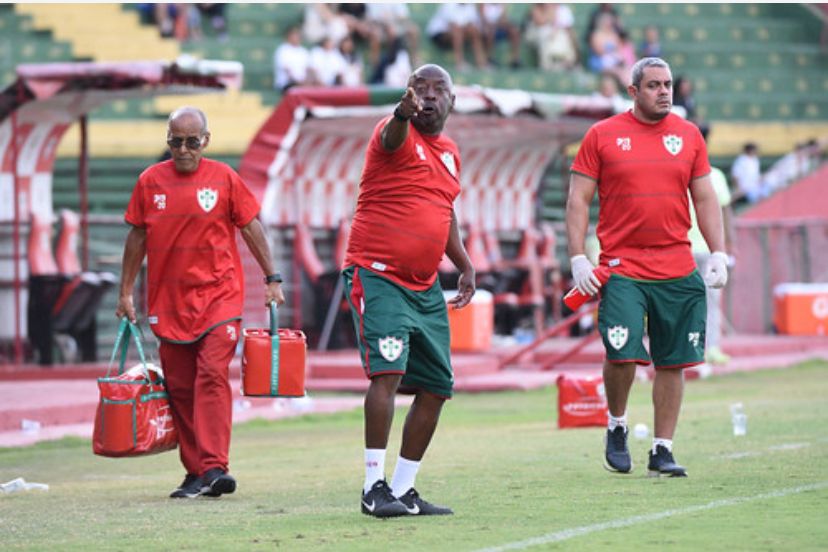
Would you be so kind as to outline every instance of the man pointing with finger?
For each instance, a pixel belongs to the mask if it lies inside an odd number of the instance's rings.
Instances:
[[[413,487],[420,463],[434,433],[444,401],[452,396],[453,376],[450,360],[447,309],[436,271],[444,252],[460,271],[457,295],[449,301],[453,309],[467,306],[475,291],[475,272],[462,243],[453,204],[459,192],[460,159],[457,145],[441,132],[455,101],[451,76],[438,65],[424,65],[410,76],[407,89],[392,115],[379,122],[369,142],[343,272],[346,293],[350,305],[364,369],[371,382],[364,403],[365,435],[365,478],[361,500],[361,512],[375,517],[452,514],[452,510],[425,502]],[[404,427],[400,452],[390,487],[386,482],[384,469],[386,449],[394,413],[394,398],[398,390],[415,393]]]
[[[566,219],[573,278],[582,293],[593,295],[600,289],[599,326],[606,351],[603,373],[609,411],[604,464],[609,471],[628,473],[634,468],[627,444],[627,402],[637,365],[654,363],[654,442],[647,461],[650,475],[686,476],[686,469],[676,463],[671,450],[683,394],[683,369],[704,362],[706,302],[704,285],[720,289],[728,281],[721,210],[710,180],[711,170],[704,141],[697,127],[672,113],[672,77],[668,64],[659,58],[645,58],[635,63],[628,92],[635,102],[632,110],[594,124],[585,136],[572,167]],[[606,284],[601,284],[583,250],[589,219],[589,205],[597,188],[600,204],[597,234],[601,244],[600,264],[612,273]],[[703,278],[696,269],[688,237],[690,227],[689,196],[694,203],[700,230],[712,253]],[[648,334],[651,348],[647,352],[641,340]]]

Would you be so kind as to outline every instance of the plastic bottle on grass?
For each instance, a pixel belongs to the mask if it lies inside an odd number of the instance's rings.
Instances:
[[[592,296],[580,292],[577,287],[573,287],[564,297],[563,301],[570,310],[577,311],[585,302],[589,300]],[[611,274],[608,268],[604,266],[597,266],[593,272],[601,283],[602,286],[608,281]]]

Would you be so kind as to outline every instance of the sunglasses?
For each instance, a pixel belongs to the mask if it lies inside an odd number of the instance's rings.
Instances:
[[[202,148],[202,138],[200,137],[191,136],[186,138],[176,137],[172,138],[167,141],[168,146],[173,149],[179,149],[182,145],[186,145],[186,149],[195,150]]]

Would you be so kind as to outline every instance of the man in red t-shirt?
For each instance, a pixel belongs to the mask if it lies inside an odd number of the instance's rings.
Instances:
[[[645,58],[634,64],[629,92],[635,103],[632,110],[596,123],[588,130],[572,166],[566,221],[573,279],[580,292],[594,296],[601,288],[599,327],[607,354],[603,371],[609,411],[604,467],[613,472],[628,473],[633,467],[627,444],[626,406],[637,364],[647,365],[652,360],[656,370],[653,391],[654,415],[654,438],[647,465],[651,475],[686,476],[686,470],[675,462],[671,451],[683,392],[683,368],[704,362],[706,304],[704,285],[717,288],[725,286],[727,274],[721,213],[710,179],[710,170],[705,143],[697,127],[672,113],[672,77],[668,64],[659,58]],[[584,252],[590,203],[597,188],[600,206],[597,234],[601,245],[600,265],[612,275],[602,283]],[[701,231],[712,253],[703,280],[695,266],[687,234],[690,227],[689,196],[694,204]],[[642,342],[646,332],[650,340],[649,354]]]
[[[411,74],[406,92],[393,113],[378,123],[369,142],[344,265],[343,274],[364,368],[371,381],[365,400],[365,478],[360,508],[364,514],[379,517],[452,514],[451,509],[434,505],[420,498],[414,487],[416,474],[437,424],[444,400],[452,396],[453,378],[450,361],[447,308],[437,276],[437,269],[444,252],[460,271],[457,296],[448,301],[455,309],[467,305],[475,291],[475,273],[461,240],[453,204],[459,192],[460,157],[456,144],[441,132],[455,100],[450,74],[437,65],[424,65]],[[404,426],[401,448],[390,487],[386,482],[384,468],[386,449],[394,412],[394,397],[399,388],[414,390],[415,397]]]
[[[159,353],[175,425],[179,435],[180,458],[187,472],[184,481],[170,496],[174,498],[192,498],[200,495],[217,496],[235,491],[236,481],[227,473],[232,417],[232,394],[228,376],[239,335],[243,301],[243,273],[236,245],[237,227],[266,276],[265,305],[285,303],[279,272],[275,272],[264,229],[257,218],[260,206],[237,173],[225,164],[201,157],[210,140],[206,117],[200,109],[185,107],[172,112],[168,122],[167,141],[172,159],[151,166],[139,176],[124,218],[131,226],[124,249],[119,300],[115,315],[137,321],[132,295],[134,283],[146,254],[147,259],[148,323],[160,340]]]

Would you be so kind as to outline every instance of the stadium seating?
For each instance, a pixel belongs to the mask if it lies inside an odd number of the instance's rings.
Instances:
[[[162,153],[166,113],[183,102],[195,103],[207,109],[214,137],[210,152],[234,166],[250,139],[281,97],[272,87],[272,54],[288,25],[301,23],[303,4],[267,4],[227,4],[229,39],[221,42],[205,25],[205,39],[181,44],[160,38],[156,29],[140,24],[135,5],[100,4],[46,5],[28,4],[0,5],[0,78],[3,85],[11,83],[17,63],[50,61],[165,58],[172,59],[184,52],[199,57],[242,61],[246,67],[243,93],[225,95],[120,100],[99,109],[90,118],[90,212],[115,216],[111,225],[94,225],[90,228],[93,261],[107,260],[95,269],[117,269],[126,227],[119,221],[138,173]],[[665,57],[673,66],[675,75],[685,74],[694,81],[700,116],[712,123],[710,148],[714,163],[725,169],[745,141],[760,137],[764,163],[792,149],[793,143],[828,134],[828,58],[819,54],[820,23],[803,4],[661,4],[621,4],[615,5],[634,42],[640,42],[645,25],[656,25],[661,31]],[[545,73],[532,68],[532,53],[524,46],[524,68],[518,69],[471,70],[454,76],[458,83],[562,93],[592,93],[597,79],[586,71]],[[540,194],[540,219],[556,224],[558,258],[565,259],[565,233],[561,231],[566,195],[566,159],[558,158],[548,169]],[[60,144],[53,191],[55,208],[79,209],[77,181],[78,128],[72,127]],[[433,45],[423,31],[420,59],[452,66],[450,54]],[[588,16],[597,4],[572,4],[578,36],[583,42]],[[438,5],[410,3],[411,16],[422,30]],[[104,297],[102,335],[114,334],[109,318],[114,305],[112,293]],[[530,4],[509,4],[511,19],[521,21]],[[507,44],[498,45],[498,57],[505,59]]]

